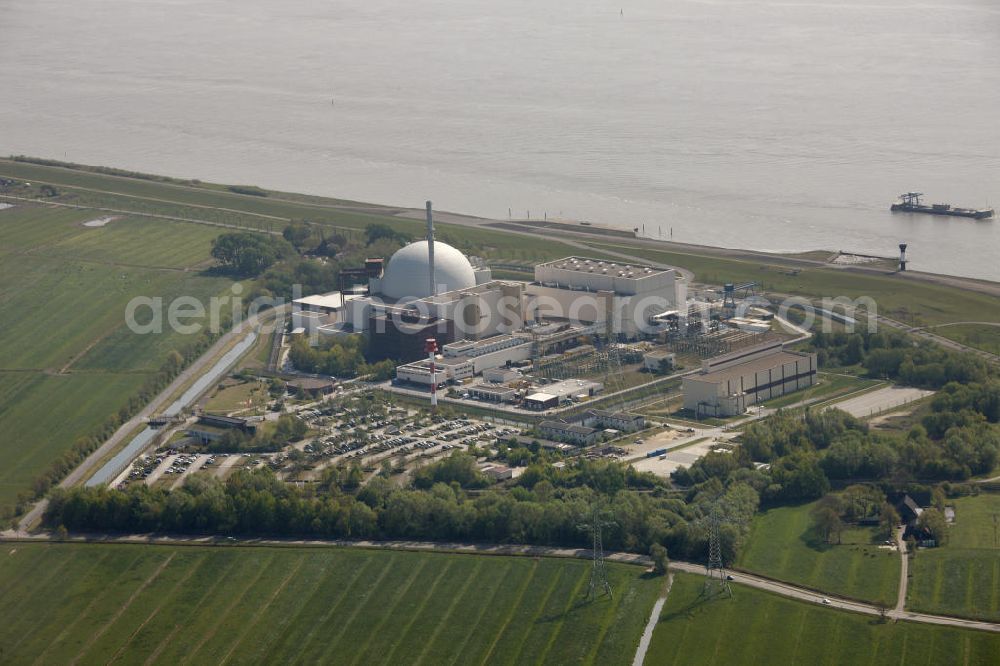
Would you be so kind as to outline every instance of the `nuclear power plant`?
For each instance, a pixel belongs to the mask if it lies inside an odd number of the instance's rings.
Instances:
[[[598,379],[622,361],[656,374],[673,367],[676,355],[704,359],[772,342],[770,313],[756,304],[756,283],[728,283],[718,294],[709,288],[692,295],[682,270],[575,255],[534,265],[531,280],[493,279],[491,270],[482,259],[467,256],[453,246],[436,240],[431,202],[426,203],[426,237],[402,247],[387,260],[369,257],[362,266],[340,271],[340,291],[295,299],[292,317],[293,333],[309,335],[318,341],[331,336],[361,334],[367,337],[367,359],[396,361],[396,384],[430,389],[432,402],[438,402],[438,387],[463,385],[462,394],[474,399],[548,408],[596,394],[605,388]],[[713,389],[713,396],[725,394],[722,407],[705,397],[699,399],[698,414],[718,413],[752,404],[756,395],[731,401],[730,390]],[[757,354],[756,368],[780,359],[781,343]]]
[[[476,371],[530,358],[532,345],[542,340],[554,345],[573,335],[597,334],[616,339],[636,339],[650,326],[656,326],[655,317],[685,305],[688,285],[678,271],[581,257],[569,257],[536,265],[533,281],[495,280],[483,260],[468,257],[448,244],[435,240],[431,202],[427,202],[427,238],[406,245],[385,261],[369,258],[364,268],[342,272],[340,292],[305,297],[294,301],[293,328],[302,333],[324,336],[359,332],[368,336],[371,357],[415,362],[424,356],[428,339],[433,339],[447,358],[463,358]]]

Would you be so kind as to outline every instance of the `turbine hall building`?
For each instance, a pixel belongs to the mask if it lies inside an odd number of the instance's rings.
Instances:
[[[774,341],[703,361],[701,372],[683,377],[684,407],[696,413],[698,417],[727,417],[744,413],[749,406],[814,385],[817,377],[816,353],[788,352],[780,341]]]

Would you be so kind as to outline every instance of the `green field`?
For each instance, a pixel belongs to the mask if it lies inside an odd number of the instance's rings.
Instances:
[[[210,261],[210,242],[222,229],[200,225],[124,217],[98,228],[84,227],[82,223],[104,216],[100,212],[33,205],[21,205],[0,211],[0,322],[0,433],[0,509],[9,508],[19,493],[32,489],[33,481],[79,438],[91,435],[111,416],[117,413],[157,371],[169,351],[190,344],[188,337],[173,333],[136,335],[125,324],[125,306],[135,295],[162,297],[165,304],[181,294],[204,300],[227,289],[228,280],[204,275],[200,269]]]
[[[1000,494],[983,494],[975,497],[961,498],[954,501],[956,516],[954,524],[950,528],[950,542],[941,548],[919,550],[911,563],[912,578],[908,591],[907,609],[927,612],[958,615],[1000,622],[1000,544],[995,542],[994,517],[1000,522]]]
[[[899,556],[894,551],[880,550],[876,544],[884,539],[875,528],[855,528],[844,530],[841,545],[827,545],[812,529],[810,514],[813,504],[774,508],[758,514],[754,519],[750,535],[736,565],[741,569],[825,592],[834,595],[894,606],[897,597],[900,572]]]
[[[951,664],[996,665],[1000,649],[1000,634],[996,634],[913,623],[880,623],[878,618],[834,610],[737,585],[732,599],[718,598],[708,601],[701,598],[702,578],[678,573],[653,636],[646,663],[659,666],[671,664],[806,664],[810,666],[843,664],[881,666],[896,664],[902,666]]]
[[[216,390],[204,403],[203,410],[212,412],[223,413],[247,409],[251,406],[260,407],[266,405],[269,399],[267,384],[259,381],[247,381]]]
[[[996,325],[974,324],[965,324],[935,328],[931,332],[963,344],[984,350],[1000,356],[1000,321]],[[1000,319],[1000,313],[994,311],[990,313],[982,313],[987,318]]]
[[[4,544],[0,567],[0,615],[7,619],[0,630],[0,661],[7,663],[207,663],[427,663],[580,663],[629,664],[663,578],[644,578],[642,568],[611,564],[609,571],[616,596],[588,602],[581,599],[591,571],[587,561],[334,549],[16,544]]]

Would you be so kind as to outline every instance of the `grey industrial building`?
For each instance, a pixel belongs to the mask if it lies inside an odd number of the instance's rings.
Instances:
[[[816,354],[785,350],[780,340],[745,349],[704,361],[701,373],[683,377],[684,407],[696,413],[698,417],[725,417],[741,414],[751,405],[815,385],[817,375]]]

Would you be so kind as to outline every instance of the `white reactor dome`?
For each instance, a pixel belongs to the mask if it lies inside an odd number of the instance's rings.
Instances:
[[[400,299],[408,297],[423,298],[430,296],[429,273],[428,241],[422,240],[411,243],[394,253],[388,263],[381,281],[381,291],[387,298]],[[445,243],[434,241],[435,283],[437,293],[472,287],[476,285],[475,273],[468,259],[457,249]]]

